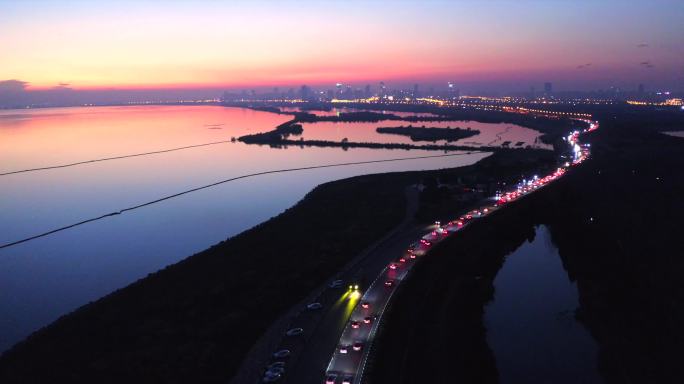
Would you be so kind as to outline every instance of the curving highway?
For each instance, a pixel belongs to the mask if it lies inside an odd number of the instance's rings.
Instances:
[[[353,281],[352,285],[334,284],[321,295],[322,302],[329,301],[332,305],[324,305],[317,316],[301,317],[301,323],[307,336],[297,344],[295,356],[288,362],[287,374],[282,370],[273,375],[266,368],[262,382],[281,381],[286,383],[309,384],[319,383],[334,384],[358,384],[362,382],[371,347],[386,308],[390,305],[394,292],[410,272],[414,264],[424,257],[429,257],[431,248],[438,242],[455,235],[473,221],[486,216],[514,201],[534,192],[561,177],[570,169],[586,160],[590,154],[590,145],[579,143],[580,131],[574,131],[564,138],[570,149],[571,157],[550,174],[521,181],[516,185],[486,201],[481,207],[444,224],[439,222],[427,227],[401,225],[395,232],[362,258],[359,262],[340,276],[347,281]],[[590,127],[582,132],[598,129],[598,122],[588,121]],[[412,191],[413,203],[415,210],[416,191]],[[361,286],[354,285],[361,280]]]

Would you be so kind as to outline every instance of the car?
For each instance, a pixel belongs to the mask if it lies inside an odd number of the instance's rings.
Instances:
[[[337,374],[332,374],[332,373],[327,375],[325,380],[325,384],[335,384],[337,380]]]
[[[383,284],[387,287],[391,287],[394,286],[394,280],[388,280]]]
[[[372,317],[368,316],[363,319],[363,323],[368,324],[370,324],[372,320]]]
[[[428,246],[432,245],[431,244],[431,242],[427,240],[423,239],[420,240],[420,241],[423,245]]]
[[[318,302],[314,302],[307,305],[306,308],[309,310],[317,310],[322,308],[322,304]]]
[[[361,351],[363,346],[363,343],[359,341],[358,341],[353,344],[352,349],[355,351]]]
[[[353,376],[351,375],[345,375],[341,383],[342,384],[352,384],[353,380]]]
[[[407,262],[406,261],[406,258],[404,257],[400,257],[398,260],[398,262],[403,263]]]
[[[287,357],[291,354],[291,351],[287,349],[283,349],[276,352],[273,355],[274,358],[279,359]]]
[[[262,382],[266,383],[270,383],[278,381],[282,378],[282,375],[278,373],[274,373],[270,374],[267,372],[264,377],[262,381]]]
[[[397,265],[393,263],[392,262],[389,266],[390,269],[395,270],[397,269]]]
[[[299,328],[293,328],[287,331],[286,334],[288,336],[296,336],[300,335],[304,332],[303,328],[297,327]]]
[[[416,257],[417,256],[413,253],[410,253],[409,256],[410,259],[415,259]]]
[[[341,345],[339,348],[339,352],[342,354],[347,354],[349,351],[349,345]]]
[[[267,366],[267,370],[270,370],[274,368],[284,368],[285,366],[285,362],[283,361],[277,361],[272,363]]]
[[[283,375],[285,372],[285,368],[283,367],[273,367],[268,369],[267,369],[265,374],[270,375],[274,375],[278,374],[279,375]]]
[[[336,280],[332,282],[329,285],[330,288],[338,288],[342,287],[343,283],[343,281],[341,280]]]
[[[361,305],[362,308],[367,309],[371,306],[370,305],[369,302],[362,302]]]
[[[360,323],[357,321],[352,321],[351,323],[351,327],[354,329],[358,329],[360,327]]]

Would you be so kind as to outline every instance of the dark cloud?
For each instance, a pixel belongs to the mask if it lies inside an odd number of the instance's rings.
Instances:
[[[644,61],[638,64],[644,68],[654,68],[654,65],[649,61]]]
[[[53,90],[58,91],[71,91],[74,89],[70,88],[70,83],[67,83],[63,82],[61,83],[60,83],[56,86],[52,88]]]
[[[29,83],[18,80],[12,79],[10,80],[6,80],[0,81],[0,107],[13,106],[18,106],[26,102],[29,93],[26,89]]]
[[[577,66],[576,69],[584,69],[591,66],[593,64],[591,63],[585,63],[587,64],[582,64]]]
[[[7,80],[0,81],[0,91],[5,92],[24,92],[29,83],[18,80],[13,79]]]
[[[645,43],[644,43],[637,44],[637,47],[640,48],[644,48],[649,47],[649,44]]]

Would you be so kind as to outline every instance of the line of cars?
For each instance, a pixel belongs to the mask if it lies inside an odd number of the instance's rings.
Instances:
[[[272,361],[265,367],[262,379],[262,383],[271,383],[280,381],[286,373],[286,363],[284,360],[290,357],[292,351],[288,349],[280,349],[272,354]],[[303,327],[294,327],[287,330],[283,335],[289,338],[301,336],[304,332]],[[323,304],[316,301],[308,304],[304,307],[308,311],[316,311],[323,308]],[[329,284],[329,288],[340,288],[344,285],[342,280],[335,280]]]
[[[411,244],[406,252],[384,269],[379,277],[387,276],[383,284],[386,289],[393,289],[398,283],[397,279],[392,276],[404,268],[406,274],[411,267],[407,263],[420,255],[424,255],[434,244],[465,227],[471,220],[483,217],[498,209],[504,205],[536,190],[564,175],[570,167],[581,163],[589,157],[590,148],[588,144],[579,144],[579,131],[573,131],[566,139],[573,153],[572,162],[568,162],[551,173],[543,177],[534,176],[529,180],[523,180],[511,190],[496,196],[493,204],[473,210],[455,220],[450,221],[444,225],[436,221],[432,231],[424,235],[416,242]],[[325,384],[346,384],[359,383],[363,375],[368,348],[363,349],[363,341],[358,341],[359,345],[357,352],[363,352],[364,356],[359,362],[350,369],[338,370],[336,364],[336,352],[347,356],[350,346],[342,341],[346,334],[343,333],[340,345],[333,356],[326,372]],[[362,311],[370,308],[373,284],[369,290],[363,295],[360,307]],[[361,322],[353,314],[350,318],[350,329],[361,329]],[[588,122],[590,127],[583,132],[593,131],[599,127],[597,122]],[[373,331],[366,334],[368,346],[372,341]],[[380,318],[382,313],[366,323],[370,325]],[[384,305],[388,304],[389,296],[379,296],[385,299]],[[354,381],[355,374],[358,380]]]

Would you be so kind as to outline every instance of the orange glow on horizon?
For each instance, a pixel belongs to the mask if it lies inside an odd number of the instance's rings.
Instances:
[[[664,48],[649,46],[649,60],[658,61],[658,66],[640,67],[645,52],[633,43],[644,38],[638,31],[622,27],[617,33],[600,23],[587,23],[591,8],[596,8],[593,17],[614,16],[615,9],[594,4],[577,7],[569,3],[532,10],[527,7],[440,3],[412,4],[333,2],[215,2],[211,1],[155,3],[124,1],[101,1],[58,6],[46,3],[39,7],[29,3],[0,4],[0,52],[12,52],[3,56],[0,72],[0,81],[14,79],[28,83],[30,90],[50,89],[61,84],[76,90],[117,90],[227,88],[334,84],[340,82],[355,84],[385,82],[503,81],[522,82],[566,79],[590,82],[600,78],[643,79],[671,78],[681,68],[680,41],[672,41],[672,23],[658,23]],[[632,25],[643,20],[643,11],[623,15],[619,25]],[[557,20],[562,13],[564,22]]]

